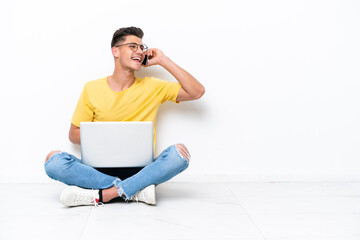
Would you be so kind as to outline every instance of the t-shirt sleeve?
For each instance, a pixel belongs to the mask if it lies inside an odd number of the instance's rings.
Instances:
[[[79,99],[75,110],[71,121],[75,126],[80,127],[80,122],[91,122],[93,121],[94,113],[93,109],[90,103],[86,87],[86,84],[81,94]]]
[[[175,82],[171,82],[163,81],[163,90],[164,94],[163,96],[162,103],[166,102],[167,101],[172,101],[178,103],[180,102],[176,101],[177,98],[180,90],[181,89],[181,85],[180,84]]]

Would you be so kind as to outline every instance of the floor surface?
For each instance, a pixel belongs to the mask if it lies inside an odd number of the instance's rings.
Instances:
[[[223,240],[232,239],[306,240],[310,239],[335,240],[360,240],[360,183],[165,183],[156,187],[157,201],[157,206],[149,206],[143,203],[114,203],[106,204],[102,207],[94,207],[90,206],[69,208],[62,206],[58,199],[61,192],[65,185],[58,183],[50,184],[0,184],[0,195],[3,202],[0,206],[0,239],[64,239],[68,240],[77,239],[144,239],[149,240],[194,239],[198,240],[205,239]]]

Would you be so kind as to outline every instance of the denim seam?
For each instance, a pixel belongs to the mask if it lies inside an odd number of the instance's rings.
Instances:
[[[182,172],[186,169],[188,168],[189,164],[189,162],[185,160],[186,161],[186,165],[182,168],[180,172]]]

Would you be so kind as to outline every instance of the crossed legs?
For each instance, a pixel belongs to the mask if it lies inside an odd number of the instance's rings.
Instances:
[[[46,158],[45,165],[46,173],[52,178],[66,184],[78,186],[82,188],[95,189],[102,189],[102,202],[108,202],[113,199],[120,196],[127,200],[133,195],[142,189],[152,184],[157,185],[170,179],[183,171],[188,167],[191,156],[184,144],[176,144],[169,147],[160,154],[153,162],[131,177],[123,180],[104,174],[92,168],[81,163],[81,161],[72,155],[56,150],[49,153]]]

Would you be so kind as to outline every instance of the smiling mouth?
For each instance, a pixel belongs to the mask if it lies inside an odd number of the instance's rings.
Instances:
[[[132,60],[136,62],[141,63],[141,60],[143,60],[139,57],[133,57]]]

